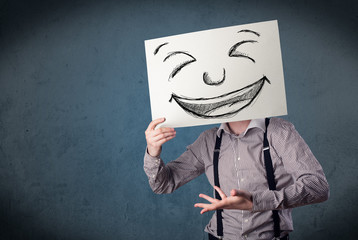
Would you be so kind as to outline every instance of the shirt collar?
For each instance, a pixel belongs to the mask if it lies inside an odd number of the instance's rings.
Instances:
[[[259,119],[252,119],[249,124],[247,128],[240,136],[245,136],[248,130],[252,128],[259,128],[265,132],[266,130],[265,123],[265,119],[263,118]],[[225,130],[223,131],[229,134],[236,135],[232,133],[228,125],[228,123],[222,123],[219,128],[217,132],[217,136],[220,136],[220,134],[219,134],[221,130]]]

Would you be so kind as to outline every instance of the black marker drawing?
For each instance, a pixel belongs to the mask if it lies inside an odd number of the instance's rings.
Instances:
[[[184,67],[194,62],[196,62],[196,58],[189,54],[189,53],[182,51],[176,51],[168,54],[163,61],[164,62],[168,60],[170,58],[174,56],[179,54],[183,54],[189,56],[190,58],[190,60],[185,61],[176,66],[173,70],[169,76],[169,80],[174,77],[175,77],[175,75],[179,73]]]
[[[155,49],[154,54],[155,55],[159,52],[160,48],[168,44],[168,42],[164,43],[160,45]]]
[[[237,114],[239,112],[249,106],[257,97],[261,91],[266,81],[270,84],[270,82],[266,76],[264,76],[254,83],[249,85],[245,87],[232,92],[227,93],[216,97],[206,98],[192,98],[183,96],[179,96],[174,93],[173,92],[169,101],[170,103],[174,99],[175,102],[185,111],[189,114],[195,117],[207,119],[214,118],[227,118]]]
[[[209,74],[208,72],[204,72],[203,75],[203,79],[204,83],[208,85],[215,86],[221,85],[224,81],[226,77],[225,70],[225,68],[223,68],[223,75],[222,79],[218,81],[213,81],[210,76],[209,78]]]
[[[194,117],[207,119],[214,118],[227,118],[237,114],[239,112],[249,106],[258,96],[266,82],[270,83],[267,77],[263,76],[261,79],[245,87],[216,97],[202,98],[193,98],[184,96],[180,96],[172,92],[169,102],[173,100],[186,112]],[[175,51],[173,52],[169,52],[162,62],[164,62],[173,57],[179,55],[185,55],[189,57],[189,59],[178,64],[172,71],[169,76],[169,81],[173,78],[186,66],[198,60],[196,58],[187,52],[183,51]],[[255,40],[243,40],[238,42],[231,47],[228,52],[228,57],[240,57],[250,59],[253,63],[257,63],[254,59],[247,54],[239,51],[238,49],[241,45],[250,43],[251,44],[259,42]],[[224,83],[226,76],[226,71],[223,67],[223,77],[220,79],[215,81],[210,77],[208,72],[203,72],[203,80],[206,85],[213,86],[219,86]],[[260,38],[260,33],[247,29],[238,31],[238,33],[251,33]],[[160,48],[168,44],[168,42],[161,44],[155,49],[154,54],[155,56],[157,54]]]
[[[228,54],[230,57],[241,57],[249,59],[253,62],[255,63],[255,60],[252,58],[247,55],[249,54],[242,53],[237,50],[238,47],[243,44],[248,43],[257,43],[257,41],[253,40],[245,40],[237,43],[232,46],[229,51]]]
[[[245,32],[253,33],[254,34],[259,37],[260,37],[260,34],[259,33],[252,30],[245,29],[243,30],[238,31],[238,33]]]

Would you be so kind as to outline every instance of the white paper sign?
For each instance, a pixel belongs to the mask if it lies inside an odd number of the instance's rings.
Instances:
[[[162,126],[179,127],[210,124],[260,118],[282,115],[287,115],[285,90],[278,27],[277,20],[215,29],[159,38],[145,41],[148,77],[152,116],[152,120],[165,116],[166,120]]]

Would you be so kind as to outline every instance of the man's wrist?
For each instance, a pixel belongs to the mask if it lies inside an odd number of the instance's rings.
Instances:
[[[161,146],[160,148],[156,150],[155,148],[154,151],[151,147],[150,149],[147,145],[147,153],[152,157],[157,158],[160,156],[161,150]]]

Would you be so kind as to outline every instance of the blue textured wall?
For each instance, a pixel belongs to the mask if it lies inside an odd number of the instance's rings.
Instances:
[[[331,198],[326,203],[294,209],[295,231],[291,239],[356,239],[358,228],[356,219],[358,194],[357,161],[358,110],[357,105],[358,75],[357,42],[358,4],[353,1],[215,1],[211,0],[151,1],[44,1],[1,1],[0,2],[0,239],[204,239],[203,229],[211,214],[201,216],[198,209],[193,208],[200,192],[212,193],[204,175],[170,195],[155,195],[150,190],[142,166],[145,144],[144,131],[151,119],[143,40],[164,36],[220,27],[277,19],[279,22],[289,115],[285,118],[293,122],[323,166],[331,187]],[[165,146],[163,157],[168,161],[178,156],[207,126],[179,129],[176,139]]]

